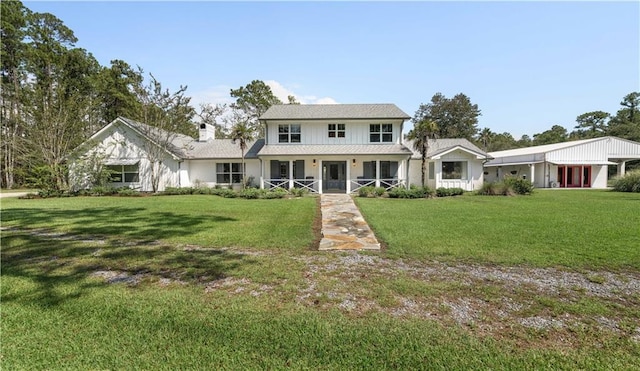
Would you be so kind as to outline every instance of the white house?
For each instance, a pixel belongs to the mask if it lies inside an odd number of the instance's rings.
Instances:
[[[506,175],[510,175],[530,179],[536,188],[607,188],[608,165],[616,165],[618,175],[624,175],[626,161],[640,159],[640,143],[614,137],[602,137],[597,138],[493,152],[488,153],[493,158],[484,165],[484,179],[489,182],[501,179]]]
[[[333,105],[274,105],[259,118],[265,129],[265,138],[250,143],[245,158],[246,175],[254,184],[263,188],[302,188],[314,193],[332,192],[351,193],[364,186],[377,186],[389,189],[421,183],[421,167],[420,154],[413,150],[411,142],[405,145],[402,135],[404,122],[411,117],[392,104],[339,104]],[[201,125],[198,139],[150,128],[146,125],[124,118],[118,118],[94,135],[76,151],[71,164],[72,173],[77,174],[76,188],[86,186],[82,164],[89,158],[98,158],[102,164],[120,173],[113,178],[113,186],[125,186],[152,192],[152,175],[158,180],[156,189],[160,191],[169,186],[184,187],[199,185],[215,186],[219,185],[230,186],[239,185],[242,180],[241,152],[239,146],[228,139],[215,139],[213,128],[205,124]],[[482,164],[488,155],[467,141],[442,139],[431,143],[429,153],[429,186],[434,187],[459,187],[469,191],[478,188],[483,182]],[[150,156],[148,150],[158,143],[169,143],[164,152]]]

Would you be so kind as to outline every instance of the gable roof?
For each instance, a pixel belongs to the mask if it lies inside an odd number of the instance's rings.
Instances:
[[[540,154],[557,150],[571,147],[614,137],[600,137],[588,139],[564,142],[542,145],[521,148],[499,151],[490,152],[491,156],[496,158],[501,157],[518,156],[525,155]]]
[[[238,142],[234,143],[231,139],[212,139],[205,142],[193,141],[187,157],[190,159],[220,159],[241,158],[242,155],[240,147]],[[257,154],[264,147],[264,139],[258,139],[258,140],[247,142],[247,148],[245,154],[245,158],[248,159],[257,158]]]
[[[427,157],[432,158],[446,153],[456,149],[461,149],[465,151],[481,157],[490,157],[488,153],[485,152],[465,138],[444,138],[440,139],[428,139],[428,146]],[[412,159],[421,159],[421,153],[414,148],[414,141],[405,139],[404,144],[413,151]]]
[[[405,120],[411,118],[394,104],[295,104],[272,105],[264,114],[260,116],[259,120],[309,120],[332,119],[400,119]]]
[[[122,117],[118,117],[118,119],[143,136],[155,143],[163,142],[168,139],[170,140],[166,149],[170,153],[179,158],[186,158],[190,149],[190,145],[194,142],[193,138],[186,135],[171,132],[130,119]]]

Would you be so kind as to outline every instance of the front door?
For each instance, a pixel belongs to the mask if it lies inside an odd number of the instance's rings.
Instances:
[[[323,181],[323,192],[331,192],[342,193],[346,192],[346,161],[328,161],[323,163],[322,167]]]

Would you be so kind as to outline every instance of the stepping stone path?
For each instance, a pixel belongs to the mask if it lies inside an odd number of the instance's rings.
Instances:
[[[372,231],[356,206],[350,195],[344,194],[321,194],[322,238],[319,245],[319,250],[380,250],[380,245]]]

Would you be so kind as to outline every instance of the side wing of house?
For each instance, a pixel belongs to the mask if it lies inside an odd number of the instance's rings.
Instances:
[[[152,161],[147,151],[151,143],[128,125],[117,118],[77,149],[70,163],[70,172],[73,189],[80,189],[92,186],[95,181],[96,175],[105,170],[109,170],[110,176],[106,184],[116,187],[126,187],[148,192],[153,191],[153,177],[157,177],[158,191],[162,191],[168,186],[180,186],[180,161],[167,152],[162,155],[159,162]]]
[[[531,179],[535,187],[542,188],[607,188],[608,166],[616,166],[618,175],[623,175],[625,170],[625,163],[631,160],[640,159],[640,143],[613,137],[598,138],[504,151],[490,153],[495,158],[485,165],[486,181],[496,181],[508,175]]]
[[[438,139],[430,141],[430,147],[425,165],[426,185],[433,189],[440,188],[461,188],[466,191],[472,191],[480,188],[484,181],[483,164],[488,155],[464,139]],[[409,174],[410,184],[418,186],[422,185],[422,162],[420,153],[414,149],[414,153],[409,164],[410,173]],[[406,144],[413,148],[413,143]]]

